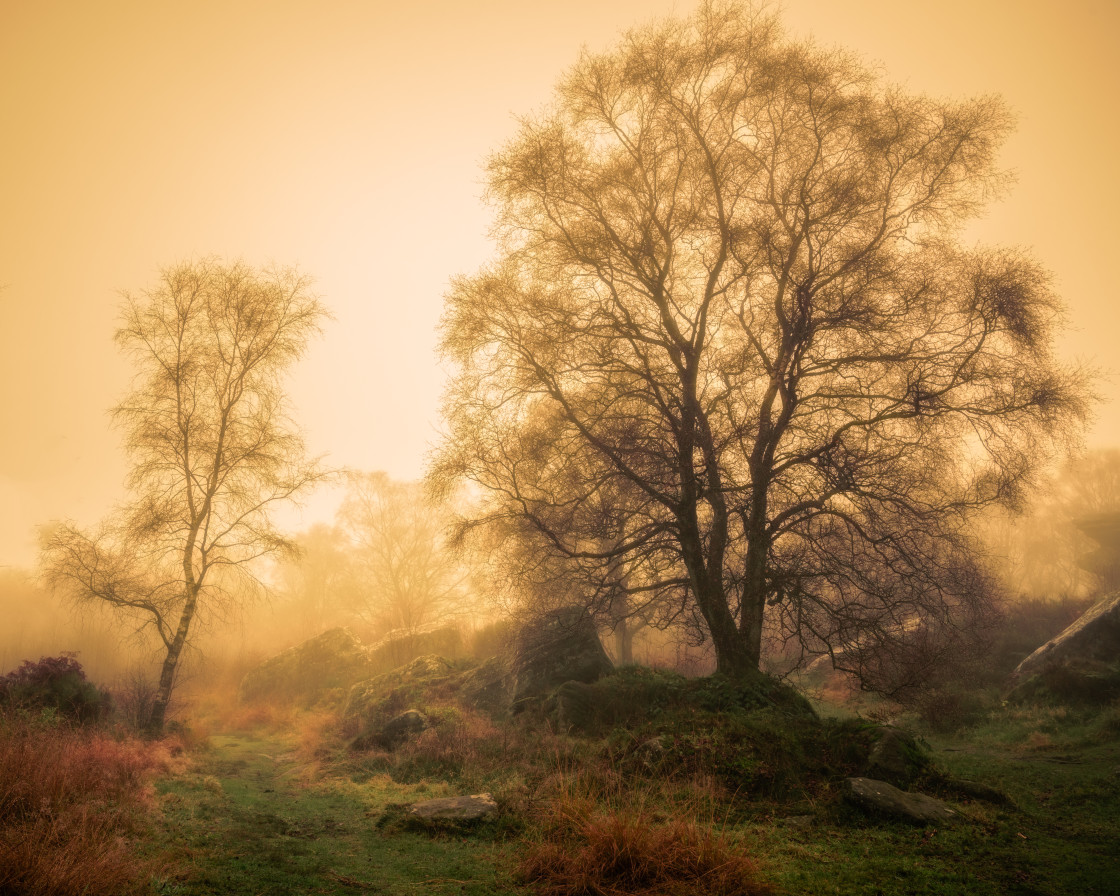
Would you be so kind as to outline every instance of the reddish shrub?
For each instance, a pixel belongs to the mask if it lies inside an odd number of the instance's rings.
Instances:
[[[150,775],[168,764],[169,751],[165,744],[113,739],[104,733],[30,721],[9,715],[0,717],[0,893],[26,896],[83,894],[87,896],[121,896],[149,892],[148,880],[157,869],[153,862],[137,858],[130,841],[147,810]]]
[[[527,843],[519,868],[520,877],[548,896],[686,896],[701,893],[711,896],[759,896],[773,892],[761,878],[755,862],[747,856],[735,838],[711,824],[703,823],[686,811],[666,818],[644,805],[603,806],[591,798],[568,793],[555,800],[540,820],[539,837]]]

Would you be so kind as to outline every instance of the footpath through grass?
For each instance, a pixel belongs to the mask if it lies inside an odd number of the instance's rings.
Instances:
[[[162,817],[155,846],[172,857],[180,871],[176,878],[157,882],[156,892],[185,895],[262,896],[298,894],[458,894],[462,896],[515,893],[504,871],[508,863],[500,845],[483,840],[431,836],[403,831],[382,833],[375,824],[384,807],[448,794],[441,784],[401,785],[385,777],[355,783],[344,778],[314,777],[289,740],[272,734],[212,735],[209,750],[196,754],[190,772],[163,780],[158,788]]]

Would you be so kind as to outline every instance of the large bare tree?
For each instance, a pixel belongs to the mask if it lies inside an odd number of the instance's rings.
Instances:
[[[167,268],[154,288],[127,296],[117,340],[137,370],[130,392],[113,411],[132,465],[128,480],[133,499],[91,534],[65,523],[45,532],[41,560],[46,579],[77,601],[102,602],[155,631],[164,649],[150,729],[161,731],[181,660],[200,614],[220,608],[241,575],[249,574],[257,559],[290,549],[289,541],[271,524],[270,513],[277,504],[292,499],[324,475],[316,462],[306,459],[303,439],[288,417],[281,378],[318,331],[326,312],[301,274],[285,269],[258,271],[243,264],[207,259]]]
[[[919,627],[943,630],[982,605],[985,587],[966,522],[980,507],[1017,501],[1054,442],[1072,434],[1086,404],[1084,376],[1054,361],[1050,341],[1062,308],[1045,271],[1025,251],[962,247],[955,235],[1005,183],[995,158],[1012,121],[999,99],[937,100],[885,85],[855,57],[785,38],[774,16],[750,4],[706,3],[693,18],[632,31],[609,53],[586,53],[560,83],[552,107],[522,122],[519,134],[489,162],[489,192],[496,209],[500,258],[479,274],[456,281],[447,301],[441,348],[458,369],[446,393],[447,437],[433,466],[432,480],[449,488],[468,481],[485,496],[473,522],[524,520],[551,550],[587,565],[609,567],[624,558],[628,576],[672,593],[684,584],[724,672],[747,675],[759,667],[764,623],[858,670],[869,653],[903,643]]]

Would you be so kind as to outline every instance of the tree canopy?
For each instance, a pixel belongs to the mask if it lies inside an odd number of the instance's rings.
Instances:
[[[914,95],[885,82],[851,54],[786,38],[775,16],[752,4],[706,3],[692,18],[635,29],[608,53],[585,53],[560,82],[550,107],[521,121],[519,133],[488,162],[489,195],[497,212],[498,259],[452,285],[442,326],[442,350],[457,368],[444,398],[448,432],[431,474],[443,488],[472,482],[483,497],[471,523],[513,527],[584,571],[590,587],[619,575],[691,613],[712,640],[720,670],[739,675],[758,668],[764,624],[854,670],[919,627],[949,629],[990,597],[967,523],[978,509],[1017,502],[1056,443],[1073,436],[1087,405],[1086,378],[1055,360],[1050,346],[1062,309],[1045,270],[1024,250],[962,246],[959,231],[1006,183],[996,156],[1013,120],[998,97],[946,100]]]

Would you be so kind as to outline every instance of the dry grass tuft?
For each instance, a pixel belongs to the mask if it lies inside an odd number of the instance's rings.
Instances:
[[[0,892],[34,896],[81,894],[85,896],[122,896],[151,892],[147,880],[160,869],[155,862],[138,857],[129,837],[136,834],[152,802],[151,775],[172,765],[173,743],[115,739],[103,732],[78,729],[17,716],[0,717]]]
[[[659,808],[640,795],[624,794],[609,800],[569,781],[539,815],[536,835],[528,841],[519,868],[519,877],[547,896],[687,896],[700,893],[710,896],[761,896],[773,890],[763,881],[756,863],[747,856],[739,839],[698,816],[696,804]]]

